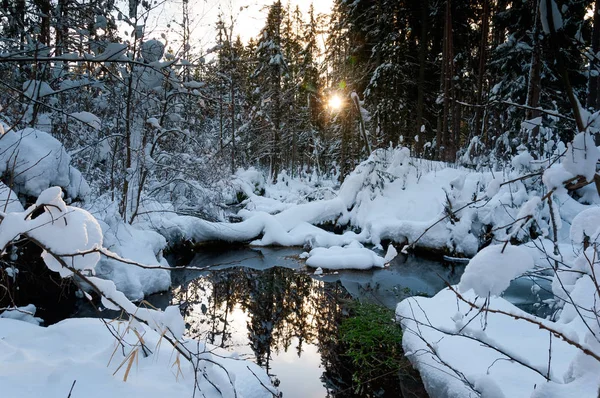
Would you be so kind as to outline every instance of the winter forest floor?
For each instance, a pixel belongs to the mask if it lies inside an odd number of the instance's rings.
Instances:
[[[278,394],[264,370],[236,355],[189,337],[178,306],[159,311],[137,303],[150,294],[167,290],[172,284],[170,266],[162,253],[184,242],[201,246],[222,242],[263,246],[299,246],[307,250],[300,255],[311,274],[322,275],[345,269],[385,268],[400,252],[421,251],[471,259],[458,284],[448,286],[434,297],[410,297],[397,304],[396,316],[404,331],[402,342],[405,354],[420,374],[431,397],[543,397],[596,396],[600,380],[600,333],[596,245],[600,199],[592,184],[571,192],[562,183],[589,172],[575,155],[545,169],[522,152],[503,170],[477,171],[411,157],[407,148],[377,150],[354,170],[340,186],[315,174],[292,178],[283,171],[272,184],[257,169],[239,170],[228,186],[229,204],[236,202],[234,222],[212,221],[176,214],[169,203],[145,199],[133,224],[123,222],[113,202],[101,197],[70,206],[65,203],[58,185],[71,192],[84,189],[84,181],[75,169],[51,156],[24,170],[21,191],[38,197],[34,205],[24,209],[15,192],[4,186],[0,242],[12,252],[12,263],[3,264],[3,278],[16,288],[27,269],[17,261],[22,252],[15,238],[24,236],[43,250],[42,257],[48,268],[76,284],[79,297],[102,298],[96,305],[122,312],[129,320],[68,319],[46,328],[36,325],[43,321],[35,316],[35,306],[8,307],[0,316],[0,386],[10,397],[67,396],[72,389],[85,396],[192,396],[195,390],[208,397],[226,396],[253,397]],[[532,293],[544,288],[551,297],[543,303],[552,310],[545,318],[526,313],[502,297],[511,280],[525,274],[533,279]],[[42,131],[24,130],[0,140],[0,145],[9,145],[14,136],[34,149],[41,145],[63,148]],[[195,264],[189,270],[203,271],[205,264]],[[23,156],[37,156],[34,150]],[[65,181],[63,171],[72,177]]]

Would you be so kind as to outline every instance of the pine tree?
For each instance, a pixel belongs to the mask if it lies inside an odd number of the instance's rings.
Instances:
[[[284,55],[282,45],[282,30],[285,14],[280,1],[276,1],[269,8],[266,24],[262,31],[257,47],[257,67],[252,76],[257,79],[260,99],[259,105],[261,114],[268,124],[268,137],[261,137],[267,146],[261,149],[259,157],[268,157],[270,173],[273,177],[278,175],[282,163],[281,155],[283,151],[282,142],[282,135],[285,110],[282,86],[284,77],[287,71],[287,62]]]

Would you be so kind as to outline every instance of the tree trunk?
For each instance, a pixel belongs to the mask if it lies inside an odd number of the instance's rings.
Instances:
[[[443,105],[442,128],[441,134],[442,138],[442,144],[440,148],[440,157],[444,160],[449,160],[451,156],[450,146],[452,140],[450,131],[452,107],[451,100],[453,103],[455,99],[451,97],[453,93],[453,84],[452,80],[453,74],[452,18],[451,13],[451,0],[447,0],[446,4],[443,53],[443,70],[442,75],[443,79]]]
[[[235,128],[236,130],[235,115],[235,88],[233,76],[233,66],[232,71],[230,78],[230,84],[231,106],[231,145],[232,143],[231,152],[231,173],[234,174],[235,172],[235,166],[236,146],[235,141],[236,137],[236,133]]]
[[[489,0],[483,0],[483,6],[480,44],[479,49],[479,65],[478,70],[476,110],[475,111],[475,120],[473,136],[484,136],[485,125],[483,121],[484,110],[483,105],[484,91],[485,69],[487,58],[487,50],[489,31],[489,15],[490,13]]]
[[[600,0],[595,0],[593,26],[592,41],[590,51],[592,55],[589,70],[590,74],[588,90],[587,106],[595,110],[599,109],[600,103],[600,77],[599,72],[600,62],[598,62],[598,53],[600,49]]]
[[[540,57],[541,47],[539,37],[539,25],[538,20],[539,0],[533,2],[534,11],[535,15],[534,19],[533,36],[533,48],[529,73],[528,88],[526,104],[529,107],[526,111],[526,119],[533,119],[539,117],[542,113],[536,109],[539,105],[539,103],[541,92],[541,61]],[[537,125],[532,131],[532,135],[535,136],[539,133],[539,128]],[[543,143],[541,138],[539,144],[540,146],[539,150],[541,155],[543,151]]]
[[[419,62],[418,88],[417,99],[416,135],[420,138],[415,144],[415,148],[417,155],[420,154],[425,139],[424,134],[420,131],[424,123],[423,119],[424,109],[425,76],[426,66],[426,57],[428,48],[427,44],[429,11],[428,0],[422,0],[421,29],[420,35]]]

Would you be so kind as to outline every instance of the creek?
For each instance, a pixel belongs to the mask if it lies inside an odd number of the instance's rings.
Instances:
[[[152,295],[147,300],[154,306],[164,308],[168,305],[179,305],[184,315],[188,337],[203,339],[214,345],[239,353],[240,357],[254,361],[266,370],[285,398],[360,397],[427,397],[416,371],[393,372],[370,382],[368,391],[356,392],[352,377],[353,365],[345,353],[339,338],[339,328],[344,319],[348,317],[350,305],[356,300],[379,305],[393,310],[398,302],[407,297],[417,295],[432,296],[445,287],[447,282],[457,284],[464,269],[464,265],[452,265],[428,258],[399,255],[388,267],[366,271],[343,270],[316,275],[299,257],[302,251],[298,248],[258,248],[240,247],[210,250],[206,247],[197,253],[185,253],[169,258],[170,263],[180,266],[204,267],[203,271],[180,270],[172,272],[173,288],[167,293]],[[504,296],[523,309],[534,312],[544,311],[537,303],[550,296],[544,290],[531,289],[533,281],[523,278],[514,282]],[[83,307],[76,316],[91,316]]]

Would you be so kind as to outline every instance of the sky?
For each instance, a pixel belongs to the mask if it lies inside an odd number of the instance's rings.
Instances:
[[[274,2],[272,0],[189,0],[189,5],[193,44],[193,50],[199,52],[214,45],[215,35],[215,26],[220,9],[228,20],[232,14],[235,20],[234,29],[234,37],[238,35],[245,41],[258,35],[265,22],[267,11],[263,9]],[[155,10],[152,20],[148,23],[146,33],[150,38],[159,38],[164,34],[174,50],[177,46],[180,28],[176,24],[181,22],[182,9],[181,0],[168,0]],[[315,13],[329,13],[334,0],[314,0]],[[297,4],[305,15],[311,4],[311,0],[289,0],[293,9]],[[287,0],[282,0],[284,8],[287,4]]]

